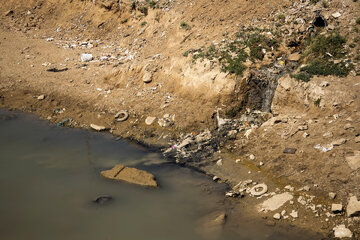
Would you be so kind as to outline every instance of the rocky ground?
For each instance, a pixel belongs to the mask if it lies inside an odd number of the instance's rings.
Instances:
[[[360,238],[359,226],[360,174],[360,101],[358,96],[360,91],[359,44],[360,6],[358,1],[345,0],[321,1],[238,1],[234,3],[226,1],[150,1],[146,2],[116,1],[9,1],[0,5],[0,107],[32,112],[61,126],[89,128],[110,131],[114,134],[139,141],[162,150],[168,158],[186,166],[194,167],[214,177],[215,181],[227,182],[233,189],[226,194],[232,201],[246,203],[246,210],[236,206],[228,214],[236,215],[243,211],[263,219],[270,225],[283,222],[322,233],[329,238],[351,235],[354,240]]]

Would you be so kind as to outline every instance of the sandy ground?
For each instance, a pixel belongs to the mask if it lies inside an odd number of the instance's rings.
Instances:
[[[114,134],[160,148],[171,146],[184,135],[190,133],[196,135],[207,129],[215,129],[217,124],[214,112],[219,108],[225,108],[230,102],[239,79],[221,72],[202,63],[192,63],[191,58],[182,57],[183,51],[210,43],[214,39],[221,41],[224,29],[231,34],[240,25],[290,6],[290,1],[259,1],[257,8],[253,8],[253,3],[241,1],[241,7],[224,1],[197,1],[193,3],[185,1],[177,1],[166,11],[155,9],[146,16],[115,9],[109,11],[98,5],[94,6],[89,2],[47,1],[28,1],[22,4],[16,1],[8,1],[0,7],[0,107],[34,113],[54,123],[64,122],[64,126],[89,128],[90,124],[102,125]],[[360,132],[360,77],[355,74],[345,78],[329,77],[315,77],[308,83],[300,83],[286,76],[279,79],[272,107],[273,115],[278,117],[279,123],[268,122],[252,131],[247,138],[242,131],[229,141],[205,164],[198,168],[210,175],[215,175],[231,186],[248,179],[267,183],[270,192],[290,191],[288,185],[294,188],[294,204],[283,207],[288,213],[294,210],[299,212],[299,218],[288,220],[291,224],[331,236],[334,225],[345,223],[353,231],[355,239],[359,237],[359,222],[342,214],[328,216],[332,203],[342,203],[345,207],[349,197],[355,194],[360,200],[360,169],[353,170],[345,159],[355,154],[360,148],[355,139]],[[259,213],[255,210],[261,199],[248,197],[234,200],[246,203],[247,214],[264,217],[264,221],[272,221],[273,212],[267,214]],[[324,146],[335,141],[342,143],[325,153],[313,147],[318,144]],[[114,117],[118,111],[127,110],[130,118],[123,122],[117,122]],[[82,62],[80,58],[82,53],[91,53],[95,59],[89,62]],[[191,33],[179,27],[181,21],[189,22],[192,27]],[[303,206],[295,200],[301,196],[308,199],[316,198]],[[158,120],[170,118],[172,124],[164,127],[158,125]],[[240,214],[245,209],[234,204],[232,215]],[[152,74],[152,80],[149,84],[142,81],[149,70]],[[157,118],[153,124],[147,125],[144,120],[149,116]],[[283,154],[284,148],[296,148],[295,154]],[[329,191],[337,194],[335,200],[328,198]],[[215,160],[222,158],[223,165],[217,166]],[[313,103],[321,97],[320,107]],[[52,68],[64,71],[57,72],[47,71]],[[218,14],[211,14],[217,8]]]

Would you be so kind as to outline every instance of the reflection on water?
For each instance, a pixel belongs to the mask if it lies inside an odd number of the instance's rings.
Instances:
[[[207,214],[224,210],[224,186],[213,182],[205,176],[188,169],[169,164],[157,153],[152,153],[137,145],[124,141],[115,141],[110,135],[75,129],[63,128],[50,125],[44,121],[39,121],[33,116],[0,111],[0,235],[1,239],[37,239],[84,239],[88,240],[111,239],[158,239],[203,239],[199,233],[201,221]],[[121,182],[114,182],[101,178],[99,174],[101,170],[109,168],[119,163],[144,169],[156,175],[161,187],[157,189],[145,188]],[[271,229],[258,230],[259,224],[251,223],[251,228],[245,218],[236,220],[246,231],[225,231],[218,239],[310,239],[297,237],[291,233],[271,234]],[[92,202],[100,195],[107,195],[113,198],[108,204],[98,205]]]

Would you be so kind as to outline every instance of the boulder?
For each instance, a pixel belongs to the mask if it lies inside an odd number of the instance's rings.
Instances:
[[[145,72],[145,74],[144,74],[142,79],[144,83],[150,83],[152,80],[153,74],[150,72]]]
[[[113,167],[113,168],[109,170],[101,171],[101,176],[113,180],[120,180],[135,184],[144,186],[157,187],[158,185],[155,179],[154,175],[143,170],[141,170],[134,168],[127,167],[123,165],[119,164],[118,164]]]
[[[360,214],[360,201],[358,201],[356,196],[351,196],[349,200],[346,211],[348,217],[359,216]]]

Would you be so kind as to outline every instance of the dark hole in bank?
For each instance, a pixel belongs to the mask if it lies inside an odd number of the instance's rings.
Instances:
[[[317,27],[325,27],[327,26],[327,22],[325,18],[320,14],[317,14],[317,15],[314,20],[313,23],[314,26]]]

